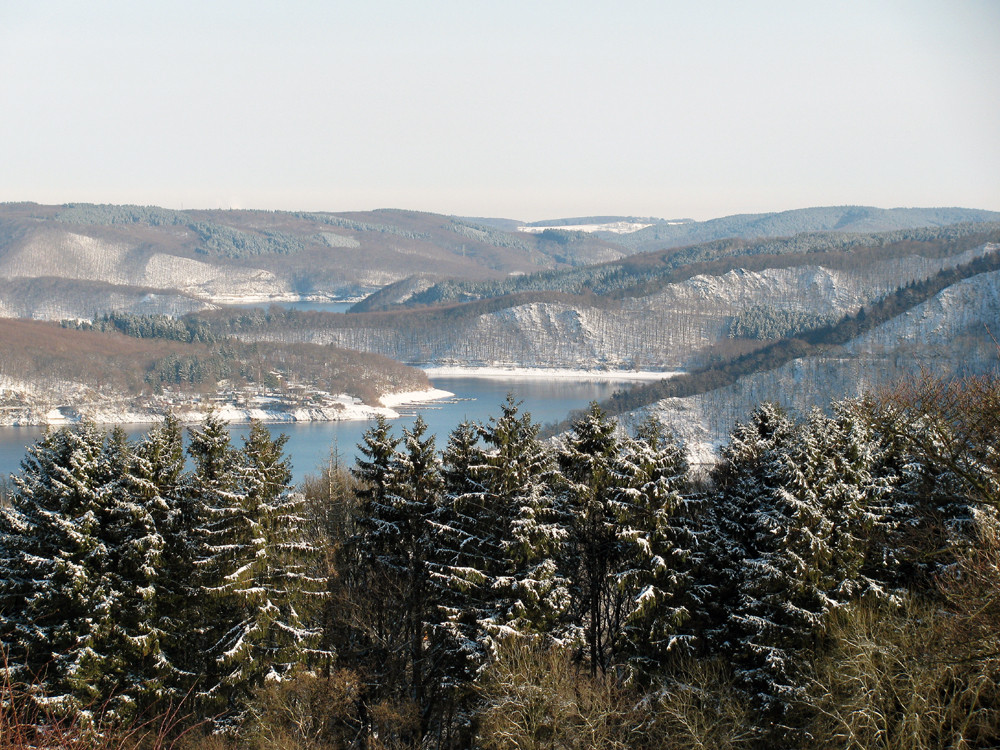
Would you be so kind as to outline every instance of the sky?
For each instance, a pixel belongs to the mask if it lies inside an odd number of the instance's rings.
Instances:
[[[161,3],[102,0],[1,0],[0,5],[0,201],[131,203],[170,207],[350,211],[389,207],[526,220],[601,215],[707,218],[823,205],[954,206],[1000,210],[1000,3],[995,0],[734,1],[593,0],[315,0],[173,0]]]

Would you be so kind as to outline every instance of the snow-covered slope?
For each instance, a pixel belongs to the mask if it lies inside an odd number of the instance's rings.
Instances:
[[[689,398],[665,399],[628,416],[625,420],[640,419],[651,411],[672,427],[687,444],[695,461],[708,461],[738,419],[745,417],[758,402],[772,401],[799,412],[889,384],[902,377],[924,370],[944,378],[993,371],[1000,366],[1000,352],[990,333],[1000,333],[1000,272],[983,273],[949,287],[933,298],[823,356],[797,359],[775,370],[742,378],[732,386]]]
[[[77,233],[48,229],[34,234],[24,243],[0,259],[0,279],[39,278],[45,277],[102,282],[109,284],[175,290],[206,299],[287,293],[292,291],[288,283],[267,270],[220,265],[158,252],[152,252],[146,247],[104,240]]]
[[[995,246],[986,245],[948,258],[904,257],[867,264],[857,270],[832,269],[815,265],[757,271],[735,270],[717,276],[701,275],[668,286],[650,295],[595,303],[551,301],[517,304],[473,317],[456,315],[421,325],[419,316],[404,329],[371,317],[362,325],[262,332],[259,337],[330,344],[357,350],[376,352],[404,362],[419,364],[483,366],[592,367],[680,370],[695,366],[704,350],[727,337],[733,316],[758,306],[807,313],[824,320],[834,320],[876,300],[900,286],[996,250]]]

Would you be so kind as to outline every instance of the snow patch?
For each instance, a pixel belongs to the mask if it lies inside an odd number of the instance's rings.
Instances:
[[[592,233],[593,232],[606,232],[618,234],[628,234],[653,226],[649,223],[641,223],[620,221],[600,224],[586,224],[551,226],[518,226],[516,231],[532,234],[539,234],[548,230],[577,231]]]

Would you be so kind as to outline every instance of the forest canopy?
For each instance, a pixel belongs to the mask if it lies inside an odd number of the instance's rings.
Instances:
[[[797,417],[764,403],[737,425],[709,474],[693,473],[670,430],[651,420],[626,433],[595,404],[554,440],[540,441],[536,424],[509,398],[486,424],[460,424],[440,447],[420,419],[397,435],[385,419],[371,423],[354,467],[332,462],[301,488],[292,488],[282,441],[257,423],[239,448],[216,418],[189,431],[185,463],[181,427],[170,419],[134,442],[87,424],[51,431],[29,451],[0,514],[0,632],[7,657],[4,720],[28,741],[69,726],[100,742],[147,725],[145,735],[184,742],[214,731],[219,741],[258,747],[522,747],[553,743],[578,747],[843,747],[884,747],[880,738],[906,735],[910,747],[987,746],[1000,739],[1000,539],[999,380],[985,377],[945,383],[922,377],[880,394]]]

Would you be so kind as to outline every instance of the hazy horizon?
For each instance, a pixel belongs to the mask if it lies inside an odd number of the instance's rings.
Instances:
[[[394,0],[357,4],[233,2],[139,5],[116,0],[95,5],[58,1],[6,4],[0,13],[0,157],[4,164],[0,201],[127,203],[178,208],[361,211],[390,207],[464,216],[503,217],[526,221],[589,215],[623,215],[703,219],[817,206],[956,207],[1000,210],[1000,140],[994,135],[1000,109],[994,77],[1000,66],[1000,5],[986,0],[958,2],[735,3],[555,2],[538,5],[517,1],[495,6],[441,0],[415,5]]]

